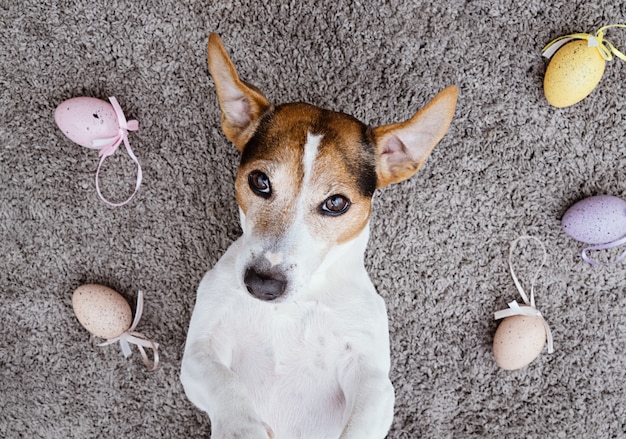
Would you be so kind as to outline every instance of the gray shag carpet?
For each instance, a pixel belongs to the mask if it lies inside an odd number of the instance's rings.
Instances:
[[[206,66],[206,41],[211,30],[220,33],[242,77],[260,87],[273,102],[303,101],[352,114],[373,126],[404,120],[449,83],[460,86],[459,102],[452,127],[418,176],[377,193],[366,265],[389,310],[393,382],[397,392],[396,412],[390,438],[626,438],[626,263],[605,269],[584,264],[579,254],[582,245],[561,232],[560,218],[573,202],[598,193],[626,197],[624,142],[626,65],[618,60],[609,63],[600,85],[587,99],[569,109],[555,109],[546,103],[541,84],[547,63],[540,49],[553,38],[575,32],[593,32],[602,25],[626,21],[624,2],[512,0],[318,1],[142,1],[2,0],[0,14],[0,436],[8,438],[172,438],[209,437],[210,421],[186,400],[178,374],[197,283],[240,232],[232,185],[239,155],[221,133],[215,91]],[[111,208],[100,201],[93,186],[98,154],[69,141],[54,124],[53,111],[60,102],[75,96],[117,97],[128,118],[140,120],[140,131],[130,134],[130,144],[142,163],[144,178],[138,195],[125,207]],[[490,351],[497,324],[492,314],[519,298],[506,265],[510,241],[526,233],[540,238],[548,248],[548,261],[537,282],[537,304],[554,331],[555,353],[544,352],[530,366],[511,373],[497,368]],[[71,292],[83,283],[101,283],[116,289],[133,305],[139,289],[146,293],[145,311],[137,329],[161,344],[159,370],[148,373],[137,352],[125,360],[118,346],[96,347],[72,313]],[[102,188],[105,196],[121,200],[132,192],[136,169],[122,148],[103,165]],[[521,244],[516,261],[520,278],[527,284],[541,256],[537,246]],[[626,29],[606,32],[616,46],[626,50]]]

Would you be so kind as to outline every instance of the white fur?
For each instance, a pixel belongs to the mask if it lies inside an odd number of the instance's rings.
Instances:
[[[306,142],[304,148],[303,160],[304,174],[303,184],[305,187],[309,184],[311,175],[312,175],[314,163],[317,156],[319,146],[323,137],[322,135],[316,135],[308,133]]]
[[[282,252],[278,252],[274,253],[274,252],[268,250],[265,254],[265,258],[267,259],[270,264],[271,267],[277,266],[283,262],[283,256]]]
[[[237,438],[248,439],[351,439],[384,438],[388,431],[393,417],[394,392],[389,378],[390,360],[386,306],[376,292],[364,268],[363,257],[369,234],[368,226],[353,241],[327,249],[307,230],[306,217],[310,200],[300,197],[297,201],[295,219],[284,235],[271,242],[252,233],[254,219],[241,214],[243,234],[205,276],[200,284],[190,325],[182,364],[181,379],[189,400],[210,415],[213,439]],[[265,302],[250,296],[242,280],[245,267],[257,257],[265,258],[272,265],[288,267],[289,289],[281,299],[274,302]],[[303,161],[305,172],[302,194],[306,194],[321,137],[309,135]]]
[[[390,366],[386,307],[370,281],[361,260],[368,235],[366,228],[357,239],[333,249],[311,281],[310,290],[297,301],[281,303],[264,302],[254,298],[243,288],[232,288],[241,281],[235,278],[235,260],[243,248],[241,239],[234,243],[211,271],[207,273],[199,286],[197,300],[190,325],[182,367],[181,378],[189,399],[211,417],[214,438],[269,438],[264,425],[269,426],[277,439],[348,439],[383,438],[386,434],[392,421],[394,393],[388,375]],[[246,432],[236,437],[235,432]],[[332,288],[327,284],[332,278]]]
[[[280,237],[259,236],[253,232],[255,218],[244,215],[240,209],[240,217],[243,231],[242,246],[245,250],[237,255],[235,269],[240,275],[240,284],[244,272],[251,262],[261,259],[267,260],[271,266],[282,265],[284,273],[289,281],[285,296],[294,299],[299,295],[306,291],[312,274],[316,272],[328,252],[327,244],[313,234],[307,224],[312,207],[309,197],[312,175],[319,145],[323,136],[309,133],[304,148],[302,163],[304,172],[299,194],[295,200],[293,208],[295,212],[293,220]],[[275,186],[294,184],[276,170],[273,182],[280,181]]]
[[[181,381],[190,400],[210,416],[213,439],[379,439],[386,436],[393,418],[394,390],[388,376],[390,368],[389,337],[385,304],[374,288],[364,267],[363,258],[369,234],[368,225],[352,240],[338,245],[330,232],[344,221],[345,229],[361,226],[366,205],[360,205],[361,223],[356,217],[339,215],[323,219],[323,198],[328,196],[327,179],[338,172],[323,173],[315,179],[322,136],[308,134],[302,163],[280,162],[268,163],[255,155],[262,172],[267,172],[276,191],[261,200],[248,193],[239,194],[245,209],[240,209],[242,235],[202,280],[191,320],[181,368]],[[455,108],[458,91],[456,87],[450,87],[438,95],[432,102],[409,121],[373,128],[371,134],[376,150],[376,187],[380,188],[407,178],[418,169],[448,128]],[[225,133],[241,152],[265,114],[273,107],[261,92],[240,80],[219,37],[212,33],[209,39],[209,66],[215,83]],[[292,108],[283,121],[299,120],[304,107]],[[335,119],[330,129],[342,129],[346,120]],[[303,166],[303,182],[293,180],[302,172],[287,166]],[[245,183],[240,180],[237,188],[245,191]],[[353,187],[348,193],[359,193],[360,188]],[[298,136],[285,136],[287,142]]]

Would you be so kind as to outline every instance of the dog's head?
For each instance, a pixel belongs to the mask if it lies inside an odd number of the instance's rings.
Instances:
[[[348,115],[300,103],[272,105],[258,89],[240,79],[218,36],[211,33],[208,46],[209,67],[215,84],[222,115],[222,127],[225,134],[242,154],[235,186],[243,230],[242,249],[237,262],[241,281],[253,296],[268,301],[295,298],[334,249],[340,248],[362,234],[369,221],[372,197],[376,189],[407,179],[418,171],[450,125],[456,104],[457,88],[453,86],[444,90],[412,118],[405,122],[371,128]]]

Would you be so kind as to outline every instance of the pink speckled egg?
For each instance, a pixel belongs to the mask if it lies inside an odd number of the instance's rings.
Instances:
[[[116,338],[129,329],[132,324],[132,314],[130,306],[126,300],[118,293],[114,290],[106,286],[95,284],[87,284],[78,287],[73,294],[72,303],[75,314],[82,326],[93,335],[106,339]]]
[[[82,146],[89,148],[93,148],[93,141],[97,139],[102,139],[111,138],[117,135],[119,131],[119,125],[117,116],[111,104],[102,100],[90,97],[76,97],[65,101],[56,108],[54,117],[58,126],[67,137],[74,142]]]
[[[562,227],[566,234],[579,241],[589,244],[603,244],[611,242],[626,236],[626,202],[618,197],[610,195],[599,195],[584,199],[576,203],[568,209],[562,219]]]

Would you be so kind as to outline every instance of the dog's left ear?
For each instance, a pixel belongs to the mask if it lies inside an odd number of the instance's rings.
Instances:
[[[408,179],[420,169],[438,142],[443,138],[449,127],[455,110],[458,93],[458,88],[453,85],[443,90],[429,103],[408,121],[374,128],[372,132],[377,152],[377,187],[379,188]]]
[[[209,36],[208,47],[208,60],[209,68],[215,84],[219,103],[222,113],[222,130],[229,139],[241,153],[244,147],[255,131],[262,115],[272,106],[260,90],[250,84],[246,83],[240,79],[236,70],[226,51],[222,42],[217,34],[213,33]]]

